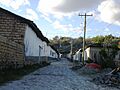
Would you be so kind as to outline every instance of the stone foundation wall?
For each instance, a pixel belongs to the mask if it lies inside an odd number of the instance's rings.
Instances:
[[[15,68],[22,67],[24,63],[24,53],[23,55],[24,51],[23,46],[19,44],[7,39],[6,37],[0,36],[0,69],[7,68]]]
[[[37,56],[28,56],[24,59],[26,59],[25,63],[28,64],[40,63],[40,62],[44,61],[51,62],[49,63],[53,62],[58,61],[58,58],[55,58],[43,56],[40,57],[40,61],[39,62],[39,57]]]

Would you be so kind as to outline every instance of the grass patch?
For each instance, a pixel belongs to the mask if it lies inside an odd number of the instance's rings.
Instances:
[[[9,81],[18,80],[24,76],[30,74],[32,72],[33,72],[38,69],[45,66],[49,65],[51,63],[43,62],[42,65],[38,64],[31,65],[27,65],[21,68],[17,69],[12,69],[0,70],[0,85],[2,85],[8,82]]]

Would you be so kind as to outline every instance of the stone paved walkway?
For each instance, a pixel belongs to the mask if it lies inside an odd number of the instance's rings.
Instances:
[[[41,68],[34,72],[24,77],[20,80],[15,81],[8,83],[4,86],[2,86],[1,85],[0,90],[118,90],[116,89],[104,87],[106,88],[104,88],[100,86],[98,86],[88,81],[85,77],[81,76],[78,76],[76,73],[69,69],[70,67],[70,62],[69,62],[65,59],[60,60],[62,61],[55,62],[53,63],[49,66],[42,68]]]

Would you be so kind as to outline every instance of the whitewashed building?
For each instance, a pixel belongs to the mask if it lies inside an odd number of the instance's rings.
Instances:
[[[73,60],[82,61],[82,50],[80,48],[73,56]]]
[[[94,45],[90,45],[86,48],[85,52],[86,50],[86,54],[87,60],[88,58],[96,62],[99,62],[100,58],[100,53],[99,53],[103,47],[102,45],[96,45],[92,44]],[[120,50],[118,50],[118,52],[114,59],[115,60],[120,60]],[[109,48],[109,51],[113,50],[111,49],[113,48]]]
[[[66,55],[67,58],[71,59],[71,55],[72,56],[71,52]]]
[[[58,58],[59,54],[57,50],[51,46],[49,44],[49,40],[44,36],[40,30],[33,21],[27,19],[13,13],[0,7],[0,36],[4,38],[1,38],[0,47],[0,62],[4,63],[4,65],[9,66],[11,63],[11,67],[13,65],[20,65],[22,66],[25,62],[30,61],[41,62],[39,61],[44,60],[46,59],[43,59],[47,57],[49,61],[49,58]],[[6,65],[6,61],[9,64],[7,65]],[[3,40],[4,42],[1,41]],[[6,49],[7,47],[7,51]]]
[[[83,55],[82,49],[79,49],[73,56],[73,60],[80,61],[81,63],[82,59],[82,53]],[[84,55],[84,59],[86,62],[87,58],[87,54],[85,50]]]
[[[84,59],[85,61],[89,59],[93,60],[95,62],[99,62],[100,58],[100,53],[99,53],[103,47],[104,46],[100,45],[92,44],[93,45],[89,45],[85,50],[84,55]],[[80,48],[73,56],[73,60],[82,61],[82,52]],[[116,61],[118,61],[119,60],[120,62],[120,49],[114,59]],[[112,49],[113,48],[109,48],[110,52]]]
[[[53,47],[49,45],[49,40],[45,37],[44,37],[40,31],[36,29],[39,29],[37,28],[34,30],[33,31],[34,27],[33,29],[28,25],[26,26],[25,35],[24,41],[25,47],[25,55],[27,60],[32,60],[38,62],[42,60],[46,60],[47,57],[47,60],[51,60],[57,58],[58,58],[58,54],[57,50]],[[37,60],[39,61],[36,61]]]

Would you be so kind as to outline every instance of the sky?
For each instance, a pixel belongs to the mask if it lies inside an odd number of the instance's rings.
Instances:
[[[88,38],[93,37],[99,35],[107,35],[111,34],[115,36],[120,37],[120,0],[0,0],[0,7],[1,7],[10,11],[16,14],[31,20],[37,25],[43,34],[44,35],[48,38],[51,39],[56,36],[62,37],[61,36],[77,38],[81,36],[83,36],[84,22],[84,17],[78,16],[80,15],[78,14],[83,15],[86,13],[87,15],[91,15],[92,14],[94,16],[88,16],[87,19],[87,24],[86,37]]]

